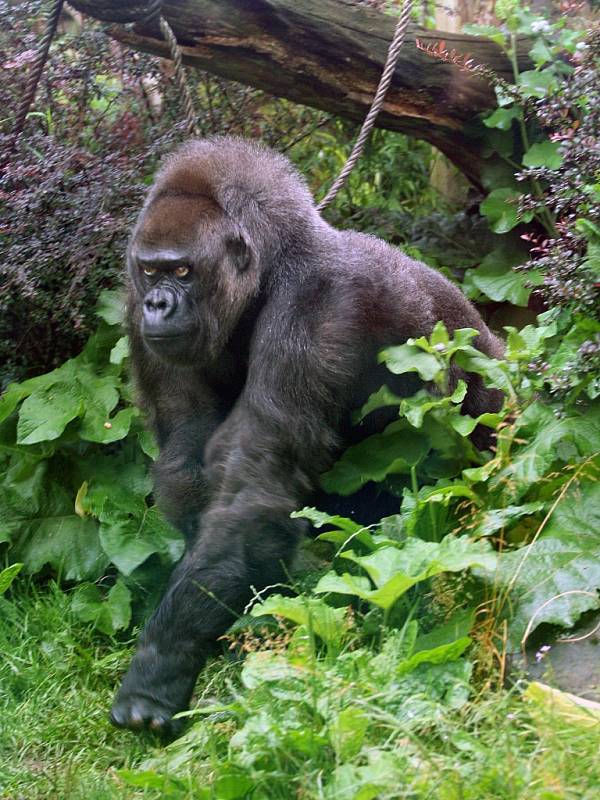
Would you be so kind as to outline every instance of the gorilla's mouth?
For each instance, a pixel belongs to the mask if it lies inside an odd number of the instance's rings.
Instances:
[[[177,340],[183,338],[186,334],[183,332],[175,332],[177,333],[161,334],[145,334],[144,338],[148,341],[156,342]]]
[[[180,362],[192,357],[193,349],[193,339],[187,331],[176,331],[172,332],[166,332],[146,333],[143,337],[147,347],[154,353],[164,359]]]

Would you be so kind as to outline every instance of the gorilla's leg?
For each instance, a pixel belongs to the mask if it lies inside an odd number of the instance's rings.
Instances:
[[[188,707],[198,674],[218,637],[222,635],[251,599],[255,590],[286,580],[288,567],[293,559],[302,525],[279,515],[257,509],[252,518],[248,517],[246,508],[246,524],[241,528],[233,513],[229,515],[229,524],[220,529],[209,523],[206,530],[212,530],[212,536],[200,535],[196,543],[175,569],[163,600],[142,633],[134,659],[116,696],[111,713],[111,720],[116,726],[137,729],[148,728],[166,736],[176,734],[182,726],[171,718],[176,713]]]

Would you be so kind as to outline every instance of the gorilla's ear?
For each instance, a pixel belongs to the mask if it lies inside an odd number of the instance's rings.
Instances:
[[[227,250],[234,265],[239,272],[244,272],[254,263],[255,259],[254,249],[251,244],[248,237],[241,230],[227,238],[226,243]]]

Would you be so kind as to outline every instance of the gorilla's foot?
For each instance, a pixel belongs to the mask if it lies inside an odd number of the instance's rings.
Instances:
[[[175,738],[182,733],[185,723],[183,719],[174,720],[173,716],[179,709],[169,708],[156,699],[141,695],[130,695],[120,692],[114,702],[109,717],[112,724],[119,728],[125,728],[135,731],[150,731],[164,738]]]
[[[183,646],[179,652],[163,654],[154,644],[147,644],[138,650],[115,698],[110,714],[110,722],[120,728],[126,728],[136,731],[151,731],[165,738],[175,737],[181,733],[185,725],[185,721],[180,719],[174,720],[173,716],[179,712],[187,709],[202,661],[188,653],[184,655]]]

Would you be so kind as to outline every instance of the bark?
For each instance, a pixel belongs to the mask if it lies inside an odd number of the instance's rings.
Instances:
[[[186,64],[358,122],[362,121],[371,104],[397,19],[348,0],[171,0],[162,4],[162,12],[178,38]],[[444,39],[447,48],[469,56],[477,63],[488,65],[501,77],[512,81],[511,66],[499,47],[490,41],[455,33],[429,31],[410,25],[390,89],[376,126],[425,139],[445,153],[475,184],[479,184],[482,159],[473,130],[477,115],[494,105],[494,90],[485,80],[417,50],[415,39],[431,44]],[[117,39],[133,48],[169,57],[156,22],[142,22],[144,4],[116,0],[71,0],[72,7],[94,18],[113,23],[108,30]],[[521,40],[519,58],[522,64],[526,63],[527,42]]]

